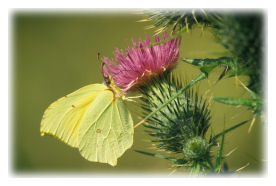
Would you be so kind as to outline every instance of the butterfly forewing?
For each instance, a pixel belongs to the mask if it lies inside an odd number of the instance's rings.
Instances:
[[[95,99],[99,95],[107,88],[105,85],[97,84],[93,84],[84,87],[70,94],[59,99],[53,103],[48,107],[44,113],[41,123],[40,131],[42,135],[47,134],[53,135],[69,145],[73,147],[78,147],[78,141],[79,127],[82,120],[89,106]]]

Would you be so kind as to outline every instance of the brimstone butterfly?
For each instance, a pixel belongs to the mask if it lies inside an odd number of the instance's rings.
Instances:
[[[72,93],[57,100],[48,107],[44,113],[40,126],[41,135],[48,134],[54,136],[74,148],[78,148],[81,155],[87,160],[96,162],[107,163],[113,166],[117,165],[117,159],[128,149],[133,145],[133,120],[124,102],[124,97],[116,86],[108,81],[107,85],[99,84],[93,84],[83,87]]]

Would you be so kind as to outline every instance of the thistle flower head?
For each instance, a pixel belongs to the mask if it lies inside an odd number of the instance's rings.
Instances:
[[[106,57],[102,59],[105,65],[103,68],[104,75],[109,76],[114,80],[115,84],[125,92],[127,92],[142,84],[146,84],[150,79],[151,76],[157,75],[162,73],[167,70],[172,68],[176,64],[179,54],[179,47],[181,38],[176,38],[168,41],[162,44],[155,46],[151,46],[152,44],[149,37],[143,41],[133,42],[133,46],[125,49],[125,53],[117,48],[114,53],[115,61],[113,59],[111,60]],[[155,41],[160,42],[160,36],[155,36]],[[164,40],[169,37],[166,33],[162,36]]]

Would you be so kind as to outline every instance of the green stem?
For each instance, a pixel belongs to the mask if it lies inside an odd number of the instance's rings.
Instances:
[[[150,156],[151,156],[159,158],[168,160],[172,161],[177,164],[181,163],[182,164],[186,163],[187,161],[183,159],[178,159],[163,155],[151,153],[138,150],[135,150],[136,152]]]
[[[245,120],[247,121],[244,121],[233,126],[227,129],[220,133],[219,133],[212,138],[213,142],[214,141],[219,137],[222,135],[223,135],[235,129],[236,128],[241,126],[247,123],[249,120]]]
[[[156,113],[160,111],[161,109],[165,107],[172,101],[180,95],[185,91],[196,83],[203,79],[204,79],[208,76],[205,75],[205,73],[202,73],[199,75],[193,80],[185,87],[184,87],[177,92],[174,96],[170,97],[170,99],[155,110],[146,116],[144,119],[134,126],[134,128],[138,127],[140,125],[145,122],[145,121],[151,117]]]

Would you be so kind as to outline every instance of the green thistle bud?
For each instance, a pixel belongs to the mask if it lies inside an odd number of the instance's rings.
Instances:
[[[201,137],[197,136],[197,137],[192,138],[188,140],[185,144],[183,148],[184,155],[190,160],[202,160],[209,156],[209,146],[205,139],[204,139]]]
[[[209,123],[210,119],[210,113],[208,109],[208,105],[205,100],[204,100],[191,90],[187,90],[159,112],[149,119],[144,126],[150,129],[149,134],[153,137],[152,142],[156,143],[158,149],[176,153],[183,153],[184,145],[192,138],[196,136],[201,136],[203,139],[210,125]],[[141,99],[141,105],[144,111],[142,116],[144,116],[156,109],[161,105],[168,101],[171,96],[176,94],[184,85],[176,78],[168,73],[162,73],[164,74],[154,77],[147,86],[140,87],[139,89],[143,96]]]

